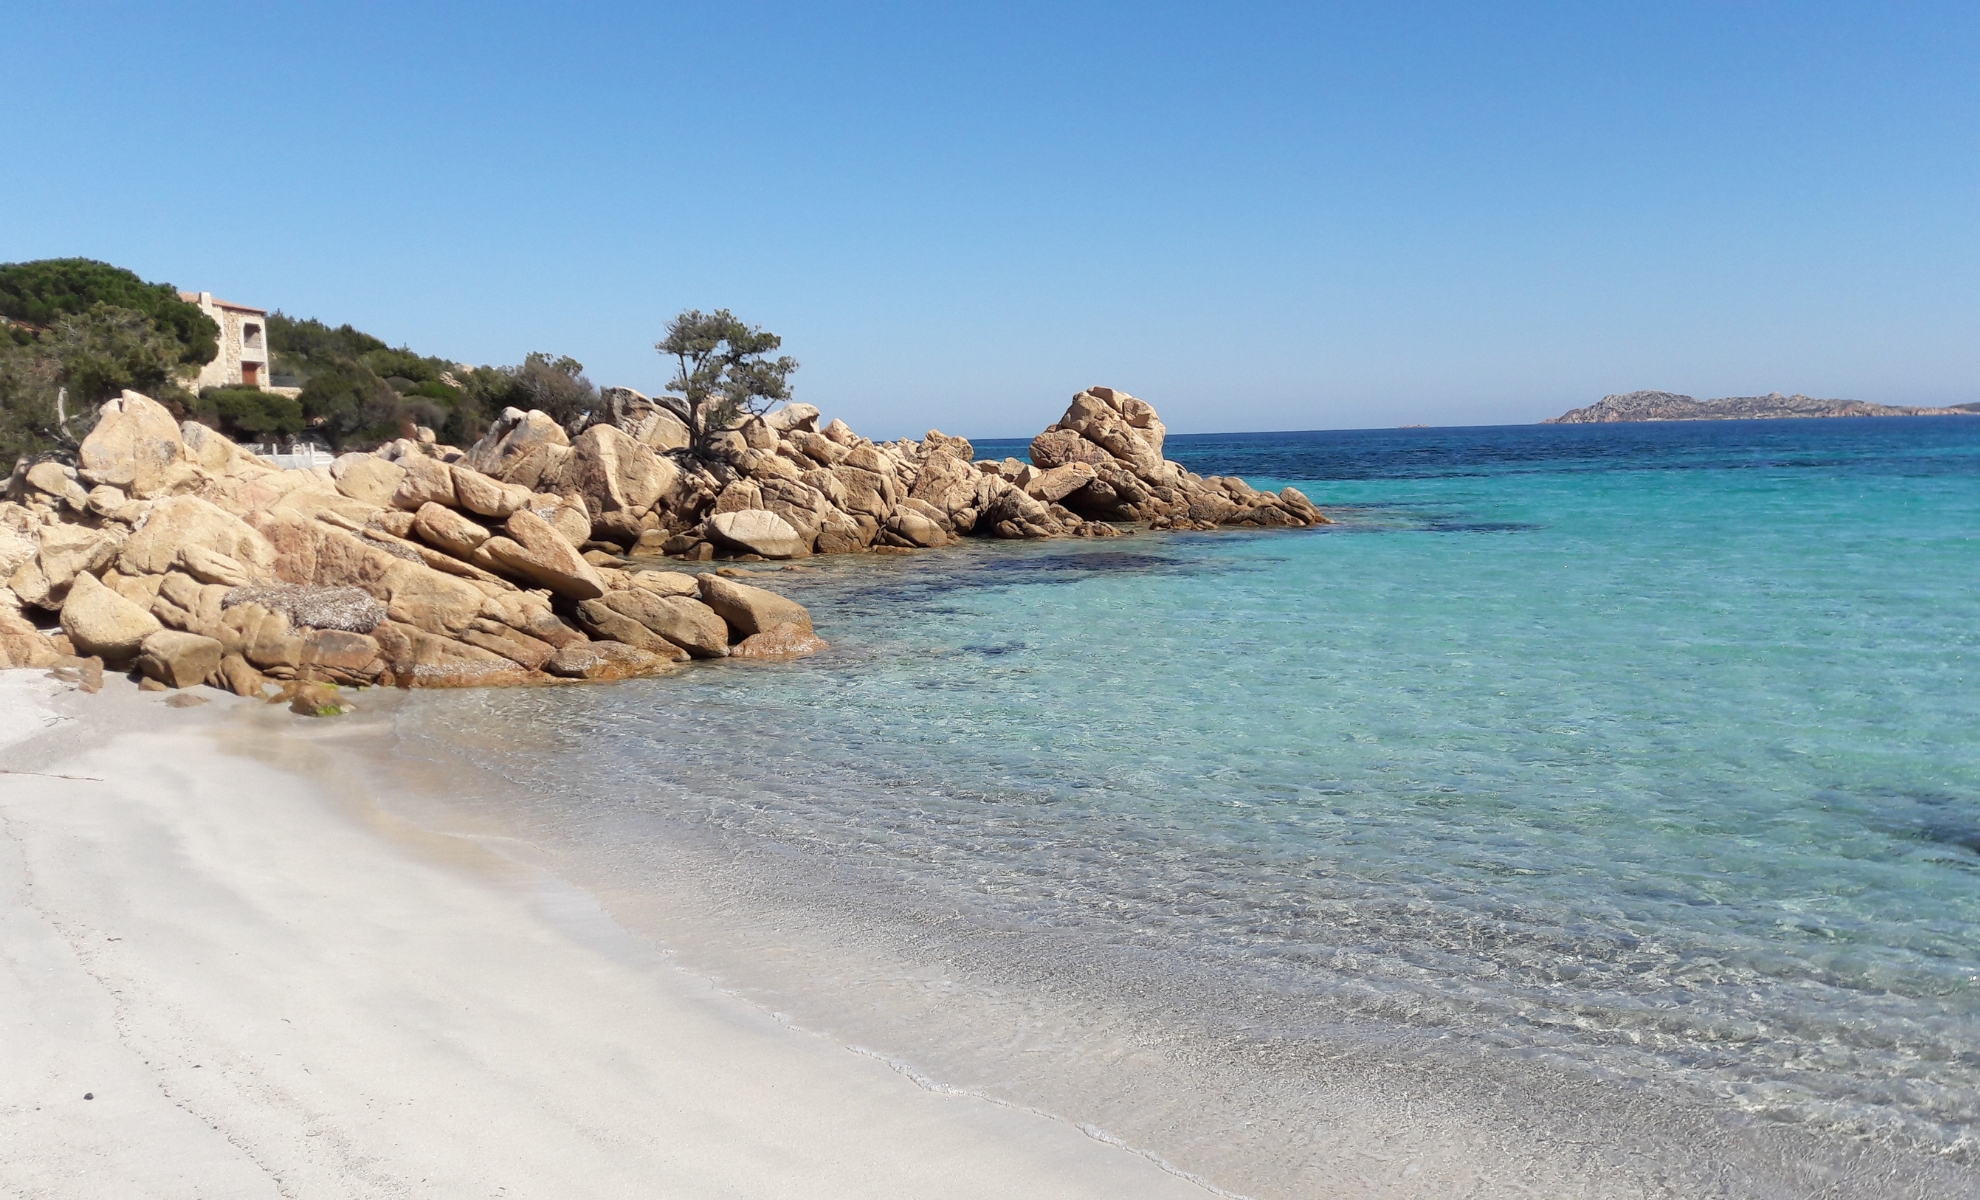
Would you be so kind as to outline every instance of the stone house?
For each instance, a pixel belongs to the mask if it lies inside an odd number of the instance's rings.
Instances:
[[[272,387],[271,357],[268,347],[266,310],[219,300],[207,292],[179,292],[181,299],[198,307],[216,322],[219,328],[219,351],[213,361],[203,366],[189,387],[195,392],[208,387],[251,386],[286,395],[297,395],[300,389]]]

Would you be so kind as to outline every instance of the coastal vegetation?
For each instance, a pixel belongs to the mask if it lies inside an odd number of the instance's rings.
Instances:
[[[172,285],[146,282],[133,272],[93,260],[69,258],[0,265],[0,411],[0,454],[8,458],[53,454],[72,456],[94,422],[97,405],[127,389],[140,390],[175,405],[190,398],[182,381],[217,354],[218,326],[196,306],[179,299]]]
[[[0,461],[46,457],[72,463],[103,402],[131,389],[154,399],[177,419],[195,421],[236,440],[255,442],[308,438],[333,451],[367,450],[424,428],[442,443],[466,445],[483,436],[495,416],[509,407],[547,412],[574,435],[601,413],[599,391],[572,357],[534,351],[512,366],[473,366],[390,343],[353,326],[271,312],[266,323],[274,387],[236,386],[188,390],[189,378],[218,355],[218,326],[196,305],[185,302],[171,284],[149,282],[130,270],[90,259],[66,258],[0,265]]]
[[[218,325],[195,305],[181,299],[172,284],[146,282],[134,272],[89,258],[62,258],[0,265],[0,316],[14,323],[9,337],[18,344],[28,344],[35,330],[47,328],[62,318],[85,314],[100,305],[137,312],[151,319],[161,333],[179,345],[178,362],[195,367],[211,362],[217,353]]]
[[[572,358],[533,351],[517,366],[477,367],[391,345],[348,324],[334,327],[315,319],[297,319],[279,311],[269,314],[268,331],[275,377],[297,381],[300,425],[283,433],[310,432],[335,451],[371,448],[423,427],[433,431],[437,440],[451,444],[470,444],[485,433],[493,417],[507,407],[543,410],[565,424],[582,424],[598,407],[597,390],[583,374],[583,364]],[[233,433],[224,421],[215,427]]]
[[[740,321],[726,308],[707,314],[690,308],[673,319],[655,350],[676,360],[679,371],[667,386],[683,395],[693,451],[702,458],[710,457],[714,435],[737,427],[745,417],[761,415],[774,403],[790,398],[789,377],[799,364],[788,355],[772,360],[766,356],[781,347],[781,337]]]

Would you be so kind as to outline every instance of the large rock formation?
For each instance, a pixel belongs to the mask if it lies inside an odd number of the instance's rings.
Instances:
[[[1058,507],[1088,521],[1141,521],[1153,528],[1213,528],[1219,526],[1299,527],[1327,522],[1302,493],[1290,487],[1276,494],[1254,490],[1242,480],[1231,476],[1201,477],[1162,456],[1167,430],[1150,404],[1112,388],[1094,387],[1075,396],[1064,417],[1031,442],[1031,472],[1015,472],[1026,495],[1045,505]],[[1011,503],[1004,508],[1014,520],[1034,520]]]
[[[677,572],[621,570],[624,561],[588,549],[596,525],[639,534],[681,505],[680,463],[616,426],[593,426],[574,441],[540,414],[511,414],[473,458],[449,448],[398,441],[371,455],[344,455],[326,470],[280,470],[199,425],[175,426],[163,406],[130,392],[106,405],[77,467],[24,462],[7,482],[0,523],[0,665],[72,668],[82,680],[108,662],[174,688],[202,682],[251,696],[270,685],[488,686],[567,679],[617,679],[672,670],[690,658],[787,657],[824,649],[801,606],[757,588],[751,610],[777,611],[775,646],[763,639],[765,623],[711,604],[710,586]],[[751,510],[740,526],[776,532],[772,511]],[[532,486],[484,474],[473,463],[532,478]]]
[[[9,663],[93,653],[175,686],[200,678],[245,694],[268,680],[416,686],[487,686],[562,678],[599,679],[674,670],[687,659],[783,659],[823,649],[805,610],[783,597],[718,576],[636,570],[621,554],[778,559],[863,551],[902,552],[945,545],[960,537],[1118,537],[1122,522],[1155,528],[1301,527],[1326,521],[1299,492],[1260,493],[1234,477],[1200,477],[1164,457],[1166,429],[1151,405],[1112,388],[1094,387],[1075,396],[1064,417],[1033,440],[1030,462],[977,460],[970,442],[931,430],[923,439],[876,443],[798,403],[720,433],[706,458],[687,453],[686,409],[675,399],[607,388],[607,418],[573,435],[544,413],[510,409],[467,451],[409,440],[338,458],[327,470],[279,470],[199,425],[175,426],[162,406],[131,392],[107,404],[74,469],[46,462],[17,469],[0,510],[0,650]]]
[[[582,510],[591,528],[568,531],[573,541],[702,559],[716,557],[785,558],[886,548],[908,550],[940,546],[966,535],[1018,538],[1118,535],[1123,521],[1163,528],[1306,526],[1326,521],[1299,492],[1259,493],[1235,478],[1199,477],[1163,457],[1166,430],[1152,405],[1114,389],[1097,387],[1076,395],[1064,418],[1033,441],[1031,463],[976,461],[970,442],[931,430],[921,441],[871,442],[836,420],[821,429],[816,407],[792,404],[719,435],[707,460],[685,452],[685,426],[662,437],[652,431],[679,420],[678,400],[651,400],[629,389],[606,390],[612,421],[595,425],[573,441],[545,414],[508,409],[461,464]],[[402,488],[401,506],[422,498]]]

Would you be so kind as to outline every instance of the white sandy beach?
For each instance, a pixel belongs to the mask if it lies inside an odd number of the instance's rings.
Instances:
[[[297,775],[221,751],[213,734],[241,701],[210,692],[211,705],[178,710],[118,679],[92,697],[26,670],[0,673],[0,947],[0,1195],[34,1197],[1205,1196],[1207,1189],[1058,1120],[925,1089],[881,1062],[778,1021],[669,964],[656,949],[615,928],[582,893],[467,842],[424,834]],[[293,721],[278,736],[336,742],[339,722]]]

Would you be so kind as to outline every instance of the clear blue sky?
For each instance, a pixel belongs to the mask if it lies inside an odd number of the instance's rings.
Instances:
[[[784,335],[801,396],[878,437],[938,428],[977,437],[1035,433],[1079,387],[1102,382],[1145,396],[1181,431],[1523,422],[1639,386],[1712,396],[1781,390],[1900,403],[1980,401],[1980,6],[1969,4],[1165,4],[31,5],[11,0],[0,11],[8,169],[0,186],[0,261],[85,254],[179,286],[356,326],[427,353],[507,364],[534,348],[579,357],[595,381],[656,390],[667,376],[650,346],[674,311],[723,306]]]

